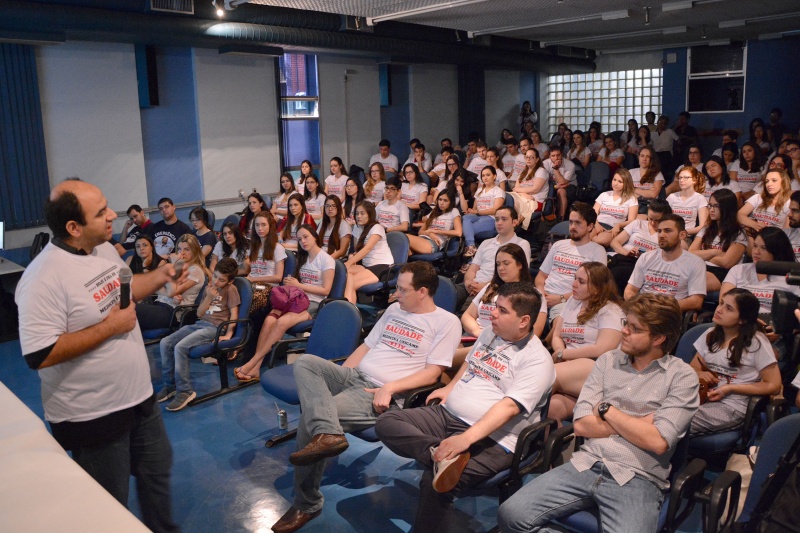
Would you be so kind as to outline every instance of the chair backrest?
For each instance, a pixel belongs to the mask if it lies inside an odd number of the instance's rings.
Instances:
[[[35,236],[29,252],[29,257],[31,261],[36,257],[49,242],[50,238],[49,234],[45,232],[38,232]]]
[[[208,228],[212,230],[213,232],[216,220],[216,219],[215,215],[213,211],[207,210],[208,218]]]
[[[240,215],[234,213],[234,214],[229,215],[224,219],[221,227],[229,223],[232,223],[238,225],[241,219]]]
[[[549,232],[552,237],[569,235],[569,222],[567,219],[556,224],[551,228]]]
[[[253,295],[253,291],[251,283],[247,278],[239,276],[234,279],[234,284],[239,292],[240,300],[238,319],[244,320],[249,318]],[[239,341],[244,335],[248,328],[242,327],[241,326],[236,328],[232,341]]]
[[[602,191],[605,187],[610,175],[610,168],[608,164],[602,161],[594,161],[588,166],[589,180],[590,184],[594,186],[598,190]]]
[[[684,333],[681,337],[677,345],[675,352],[675,356],[690,364],[696,354],[696,350],[693,345],[701,335],[703,335],[709,328],[714,326],[713,322],[695,326]]]
[[[334,359],[348,356],[357,348],[361,333],[362,319],[359,310],[352,304],[346,301],[336,300],[328,303],[321,308],[316,317],[309,339],[306,352],[327,359]]]
[[[268,195],[264,195],[263,197],[266,208],[267,211],[271,210],[271,208],[273,204],[273,199],[272,197]]]
[[[335,269],[333,283],[328,298],[344,298],[344,290],[346,285],[347,273],[347,269],[343,262],[337,259],[335,261]]]
[[[439,285],[436,293],[433,298],[436,305],[441,308],[451,313],[456,313],[457,291],[455,286],[451,279],[440,275],[439,278]]]
[[[461,245],[463,241],[463,237],[450,237],[447,241],[447,243],[445,247],[444,254],[447,257],[454,257],[460,251]]]
[[[510,194],[506,193],[504,199],[504,204],[502,204],[506,207],[514,207],[514,198]]]
[[[425,171],[421,170],[420,172],[420,176],[422,180],[426,185],[430,190],[431,185],[431,181],[429,176],[428,175]]]
[[[408,262],[409,242],[407,235],[401,232],[389,232],[387,235],[387,243],[393,256],[394,264],[402,264]]]
[[[297,263],[296,255],[294,251],[290,250],[286,250],[287,259],[284,262],[284,277],[289,276],[294,276],[294,274]]]

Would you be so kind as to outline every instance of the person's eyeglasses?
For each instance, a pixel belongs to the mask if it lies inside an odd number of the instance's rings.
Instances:
[[[397,289],[397,291],[404,295],[415,290],[413,287],[406,288],[400,287],[398,284]]]
[[[700,155],[700,152],[696,150],[690,150],[689,153],[691,155]]]
[[[451,167],[455,167],[459,166],[455,163],[447,163],[447,165],[445,166]]]
[[[344,187],[347,188],[354,188],[358,187],[356,185],[351,183],[352,184],[348,184]]]
[[[690,175],[680,175],[679,178],[679,180],[687,180],[692,179],[694,178]]]
[[[397,192],[399,190],[395,187],[385,187],[385,191],[393,192]]]
[[[327,209],[330,209],[338,207],[334,204],[326,204],[323,206]]]
[[[409,170],[404,172],[405,175],[413,175],[416,173],[413,170]]]
[[[621,318],[621,324],[623,328],[628,328],[631,334],[636,334],[645,333],[649,331],[648,329],[640,328],[636,326],[629,322],[626,318]]]
[[[789,147],[786,151],[786,153],[792,153],[797,152],[800,148],[794,147],[790,148]]]
[[[715,210],[720,208],[720,205],[718,204],[713,204],[709,203],[708,205],[708,209],[710,210],[715,209]]]

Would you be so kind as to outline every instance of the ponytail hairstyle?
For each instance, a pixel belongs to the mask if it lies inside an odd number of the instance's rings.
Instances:
[[[356,208],[362,207],[366,212],[368,217],[368,221],[362,228],[361,234],[356,244],[355,249],[356,252],[360,251],[363,247],[367,237],[372,228],[377,224],[377,217],[374,205],[368,201],[363,201],[357,205]]]
[[[346,176],[348,176],[348,172],[341,158],[339,157],[334,157],[329,161],[335,161],[340,166],[341,170],[341,175]]]
[[[760,306],[759,300],[748,290],[739,288],[733,288],[724,296],[733,296],[739,315],[738,334],[730,343],[728,349],[728,361],[731,366],[740,367],[743,355],[750,347],[755,339],[759,344],[753,351],[760,349],[760,341],[754,338],[760,328],[758,324],[758,314]],[[706,343],[709,350],[714,352],[720,349],[725,339],[723,327],[716,325],[710,331],[706,338]]]
[[[250,244],[250,252],[249,256],[251,263],[257,261],[260,255],[266,261],[274,260],[274,255],[275,247],[278,242],[278,236],[276,228],[276,220],[270,211],[261,211],[255,214],[254,219],[263,218],[267,221],[269,228],[268,234],[263,239],[263,251],[262,248],[262,240],[257,234],[254,227],[252,234],[252,238]]]
[[[337,195],[333,194],[326,197],[326,202],[333,202],[336,206],[337,214],[332,219],[329,215],[327,209],[324,209],[324,214],[319,229],[317,240],[318,245],[323,247],[323,242],[324,236],[330,227],[330,235],[326,251],[331,254],[337,250],[341,243],[339,232],[340,227],[343,220],[343,212],[341,200]]]

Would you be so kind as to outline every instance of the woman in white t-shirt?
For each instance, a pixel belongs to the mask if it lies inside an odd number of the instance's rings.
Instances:
[[[409,254],[428,254],[440,252],[450,238],[460,238],[462,234],[461,214],[455,207],[455,200],[453,191],[449,189],[438,195],[435,206],[430,214],[424,218],[423,225],[420,229],[418,236],[408,235],[410,250]]]
[[[587,138],[586,143],[592,154],[592,159],[595,159],[600,150],[603,148],[603,139],[598,128],[594,127],[590,127],[587,134]]]
[[[714,191],[724,188],[730,189],[737,196],[737,201],[741,206],[741,189],[738,182],[731,179],[724,161],[720,156],[711,156],[702,169],[706,179],[706,183],[704,195],[708,198]]]
[[[464,235],[467,247],[464,257],[473,257],[477,251],[475,237],[477,233],[494,230],[494,215],[497,209],[503,205],[506,193],[496,185],[496,170],[492,167],[486,166],[481,172],[482,185],[475,194],[474,207],[467,210],[462,220]]]
[[[643,199],[650,200],[657,198],[665,182],[660,166],[658,157],[653,149],[649,146],[645,146],[640,150],[638,155],[639,167],[630,170],[636,194]]]
[[[604,147],[600,149],[595,160],[607,163],[611,168],[613,170],[622,165],[625,156],[623,151],[618,147],[616,139],[611,135],[606,135],[603,140]]]
[[[363,188],[359,180],[353,177],[348,177],[345,186],[345,198],[342,205],[345,221],[351,226],[355,224],[354,212],[356,204],[357,205],[366,199]]]
[[[326,195],[322,189],[316,176],[312,174],[307,177],[305,181],[304,206],[307,214],[311,216],[316,224],[322,219]]]
[[[278,224],[277,229],[279,237],[279,241],[285,249],[294,250],[298,249],[297,238],[297,233],[300,227],[304,224],[310,224],[316,226],[316,223],[312,217],[306,210],[306,205],[304,197],[299,194],[294,194],[289,198],[288,205],[288,214]],[[310,184],[314,182],[316,178],[310,175],[305,183]]]
[[[707,292],[719,291],[722,283],[730,268],[742,262],[748,244],[747,239],[737,219],[738,204],[734,193],[727,189],[720,189],[713,193],[708,202],[709,217],[705,225],[700,230],[688,250],[702,259],[706,262],[706,282]]]
[[[427,202],[428,188],[421,175],[418,167],[414,164],[408,163],[403,168],[403,181],[400,192],[400,199],[415,215],[411,217],[414,219],[420,208],[420,205]]]
[[[634,155],[638,155],[642,148],[647,146],[651,146],[651,133],[649,128],[645,125],[638,127],[636,137],[629,140],[625,148],[625,151]]]
[[[277,285],[283,280],[285,260],[287,255],[283,246],[278,242],[277,223],[270,212],[264,211],[256,214],[254,221],[254,228],[255,238],[251,239],[249,256],[251,269],[247,277],[256,289],[258,285]]]
[[[667,201],[670,205],[674,214],[680,215],[684,219],[687,235],[695,236],[706,224],[709,212],[706,197],[702,194],[705,188],[705,177],[692,166],[684,166],[678,173],[680,191],[668,196]]]
[[[636,219],[638,212],[638,200],[634,192],[634,187],[630,172],[623,167],[616,170],[611,182],[611,190],[600,194],[594,203],[594,209],[598,216],[593,235],[593,241],[607,248],[613,239],[628,225]]]
[[[753,143],[748,141],[742,145],[739,159],[734,162],[729,172],[730,178],[738,182],[742,193],[742,197],[745,201],[755,194],[754,189],[762,179],[764,162],[760,150]]]
[[[697,351],[691,365],[696,372],[700,383],[701,405],[693,417],[689,431],[690,437],[739,427],[745,419],[749,396],[758,395],[771,396],[781,391],[781,377],[776,358],[769,341],[759,330],[758,322],[759,300],[747,289],[732,289],[722,299],[714,314],[713,321],[715,326],[699,337],[694,346]]]
[[[531,142],[530,148],[537,150],[537,152],[542,160],[546,160],[549,156],[549,145],[543,141],[541,135],[538,131],[534,131],[530,136]]]
[[[383,201],[386,181],[386,176],[384,168],[382,164],[377,162],[370,165],[366,182],[363,188],[366,199],[376,205]]]
[[[221,238],[212,252],[209,270],[213,272],[219,260],[228,257],[233,258],[237,263],[238,267],[237,276],[247,276],[251,268],[248,252],[249,249],[247,241],[236,223],[230,222],[223,225],[221,233]]]
[[[272,206],[271,211],[276,220],[279,220],[286,216],[288,211],[288,200],[291,195],[297,192],[295,184],[291,174],[287,173],[283,173],[280,177],[280,185],[281,193],[276,198]]]
[[[348,176],[341,158],[335,157],[330,160],[330,168],[331,174],[325,179],[324,186],[324,192],[326,196],[333,194],[337,195],[343,202],[345,198],[345,189],[346,181]]]
[[[313,166],[310,160],[302,160],[300,167],[300,175],[296,182],[296,186],[297,192],[303,195],[305,191],[305,181],[307,177],[313,174]]]
[[[345,264],[348,270],[345,296],[351,303],[355,304],[357,300],[356,291],[363,286],[380,281],[381,277],[391,266],[394,262],[394,258],[388,245],[385,230],[377,221],[376,209],[370,202],[364,201],[356,207],[356,225],[353,229],[352,238],[355,243],[355,253],[351,254]]]
[[[319,227],[319,238],[318,243],[332,258],[337,259],[344,257],[347,254],[351,240],[351,226],[343,219],[343,211],[341,201],[336,195],[329,195],[324,206],[325,210],[325,215]]]
[[[618,347],[622,337],[622,319],[624,315],[620,307],[620,300],[615,282],[609,270],[604,264],[596,262],[586,262],[577,270],[572,288],[572,294],[561,313],[553,322],[551,343],[556,372],[556,380],[553,386],[549,416],[561,421],[570,416],[585,381],[594,367],[594,361],[602,354]]]
[[[753,234],[767,227],[789,228],[789,221],[788,217],[791,191],[791,178],[786,171],[770,170],[763,178],[764,191],[759,195],[751,196],[739,211],[738,216],[739,223],[745,228],[751,239]]]
[[[530,149],[524,154],[526,166],[520,173],[512,191],[508,193],[514,200],[515,207],[519,215],[523,229],[527,230],[532,220],[532,215],[542,209],[549,193],[548,180],[548,174],[536,149]]]
[[[507,180],[508,178],[502,166],[502,161],[499,155],[499,150],[493,147],[488,149],[486,153],[486,159],[488,166],[491,166],[495,168],[497,175],[496,184],[504,191],[508,190],[507,187]]]
[[[638,122],[634,119],[629,119],[627,123],[628,129],[621,133],[619,143],[620,147],[624,149],[629,143],[637,138],[639,129]]]
[[[582,168],[587,168],[591,160],[592,155],[590,149],[586,146],[584,134],[581,130],[575,130],[572,136],[573,145],[567,154],[567,159],[579,163]]]
[[[309,298],[309,308],[298,313],[290,312],[283,313],[273,309],[263,323],[254,355],[249,361],[234,371],[237,379],[244,383],[260,380],[260,370],[263,359],[271,350],[274,344],[279,341],[290,328],[301,322],[310,320],[316,315],[319,305],[329,294],[333,285],[335,270],[335,261],[318,244],[318,236],[313,225],[303,224],[297,233],[298,244],[297,263],[295,271],[284,278],[283,285],[302,289]]]

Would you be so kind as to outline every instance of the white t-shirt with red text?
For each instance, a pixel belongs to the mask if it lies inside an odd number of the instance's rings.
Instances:
[[[763,280],[759,281],[754,262],[735,266],[730,269],[723,282],[732,284],[737,288],[747,289],[758,298],[760,305],[759,314],[770,314],[772,310],[772,306],[774,291],[778,290],[787,291],[800,296],[800,288],[788,285],[784,277],[772,275],[767,277]]]
[[[349,176],[341,175],[338,179],[333,175],[329,175],[325,180],[325,186],[327,189],[327,195],[334,195],[338,196],[343,202],[345,198],[345,186]]]
[[[619,305],[609,301],[597,314],[583,324],[579,324],[578,319],[583,302],[570,296],[560,314],[562,321],[561,332],[560,336],[568,349],[577,348],[588,345],[594,345],[601,329],[607,329],[621,331],[622,327],[621,320],[625,316]]]
[[[736,160],[729,171],[737,173],[737,180],[742,192],[748,192],[754,189],[757,184],[762,180],[762,169],[757,169],[751,172],[741,168],[740,161]]]
[[[633,286],[640,289],[641,293],[663,294],[681,300],[693,295],[706,295],[706,271],[704,261],[695,255],[684,250],[678,259],[671,261],[663,260],[662,250],[658,249],[643,254],[637,261],[629,282]]]
[[[787,235],[792,245],[796,260],[800,263],[800,228],[793,228],[785,228],[784,231]]]
[[[323,272],[330,270],[335,270],[335,261],[325,250],[320,250],[315,258],[306,262],[299,270],[299,281],[304,284],[319,286],[323,286]],[[326,296],[309,293],[307,293],[310,302],[321,302]]]
[[[476,254],[473,259],[472,264],[479,264],[479,269],[475,276],[474,281],[478,283],[485,283],[490,281],[494,275],[496,254],[499,248],[504,244],[516,244],[521,247],[526,257],[527,264],[530,264],[531,253],[530,242],[513,234],[512,238],[502,244],[498,240],[500,236],[484,240],[479,246]]]
[[[635,188],[639,188],[643,190],[653,190],[655,186],[655,182],[662,182],[662,187],[665,181],[663,174],[660,171],[651,182],[645,183],[641,183],[641,168],[635,168],[630,170],[631,177]]]
[[[740,231],[736,238],[731,243],[731,245],[736,244],[740,244],[747,248],[748,243],[747,238],[744,232]],[[712,240],[710,245],[707,249],[721,250],[724,251],[719,234]],[[707,230],[707,226],[699,231],[695,238],[698,239],[702,239]],[[720,266],[706,260],[706,266],[718,267]],[[745,254],[744,253],[737,264],[742,264]]]
[[[628,252],[634,249],[638,250],[642,253],[644,253],[659,249],[658,244],[658,237],[657,232],[651,232],[650,223],[646,220],[637,219],[623,229],[625,234],[626,232],[630,237],[623,247]]]
[[[580,266],[584,263],[594,261],[606,264],[607,260],[605,249],[598,244],[590,241],[586,244],[577,247],[571,239],[564,239],[554,243],[539,270],[548,276],[545,282],[545,291],[549,294],[565,294],[571,292],[575,274]]]
[[[276,243],[273,255],[273,260],[267,260],[263,259],[263,254],[264,250],[263,245],[259,251],[259,256],[257,260],[251,262],[251,269],[250,276],[256,278],[272,276],[276,275],[276,263],[283,261],[288,257],[284,248],[280,243]],[[286,275],[293,275],[293,273],[283,273]]]
[[[482,211],[488,210],[494,207],[496,198],[505,199],[505,192],[499,187],[496,185],[490,189],[479,189],[476,193],[474,206],[477,210]]]
[[[611,226],[627,221],[631,206],[638,206],[638,200],[634,194],[623,203],[622,196],[615,200],[613,191],[602,192],[595,201],[600,205],[600,211],[597,218],[597,222]]]
[[[699,210],[708,206],[708,202],[703,194],[695,192],[688,198],[684,198],[680,191],[667,196],[667,201],[671,207],[674,214],[681,216],[684,220],[687,231],[696,227],[698,223],[698,214]]]
[[[364,247],[373,235],[378,235],[380,238],[374,246],[361,261],[363,266],[368,267],[379,265],[390,265],[394,264],[394,259],[387,242],[385,230],[380,224],[375,224],[370,230],[364,241]],[[356,225],[352,231],[352,241],[357,244],[363,230],[362,226]]]
[[[387,229],[397,226],[405,222],[409,222],[409,209],[404,203],[398,200],[392,206],[387,199],[376,205],[376,213],[379,224]]]
[[[481,329],[491,328],[491,313],[496,307],[497,293],[487,302],[483,302],[482,300],[489,286],[488,284],[482,288],[475,297],[472,302],[476,307],[478,311],[478,316],[476,320]],[[540,295],[541,299],[540,314],[542,313],[547,314],[547,304],[545,299]]]
[[[400,196],[400,201],[408,205],[409,204],[413,205],[425,201],[424,199],[420,200],[423,194],[427,195],[428,191],[428,187],[423,183],[416,183],[412,186],[408,183],[403,183],[401,187]]]
[[[749,198],[746,203],[752,206],[753,210],[750,214],[750,218],[767,225],[780,228],[784,227],[789,212],[790,200],[787,200],[778,214],[773,204],[765,209],[763,207],[763,201],[760,195],[754,195]]]

